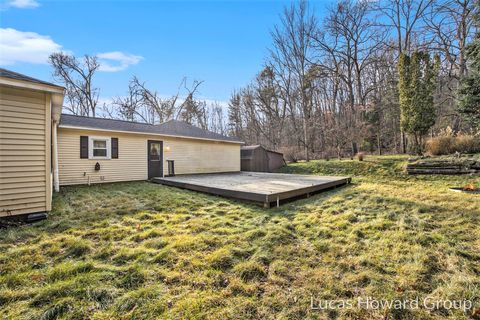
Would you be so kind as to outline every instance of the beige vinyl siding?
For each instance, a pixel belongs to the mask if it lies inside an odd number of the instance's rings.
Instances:
[[[176,174],[210,173],[217,172],[229,172],[240,171],[240,145],[237,144],[215,141],[183,139],[179,138],[164,139],[164,174],[167,175],[168,171],[166,160],[174,160]],[[165,150],[169,146],[169,151]]]
[[[147,140],[154,140],[163,141],[164,150],[163,155],[163,164],[164,174],[167,174],[167,158],[175,161],[175,174],[218,172],[240,171],[240,144],[193,139],[179,138],[115,132],[105,132],[93,130],[58,128],[58,136],[59,180],[61,186],[68,185],[110,182],[144,180],[148,179]],[[119,159],[80,159],[80,136],[118,138],[119,150]],[[94,168],[97,161],[102,168],[97,173]]]
[[[4,87],[0,87],[0,216],[13,215],[47,211],[51,210],[50,155],[50,95],[42,92]]]

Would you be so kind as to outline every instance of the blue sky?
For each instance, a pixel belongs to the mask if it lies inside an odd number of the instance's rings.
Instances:
[[[246,85],[260,69],[264,62],[271,42],[270,33],[285,5],[290,5],[289,1],[85,1],[6,0],[1,2],[0,25],[2,32],[0,40],[0,63],[2,67],[52,82],[51,69],[45,61],[50,51],[66,50],[78,56],[85,54],[99,54],[103,59],[103,70],[96,77],[95,85],[100,88],[102,100],[125,94],[129,80],[134,74],[146,82],[147,86],[166,96],[174,94],[183,77],[204,81],[199,92],[201,98],[227,102],[232,91]],[[314,2],[315,10],[321,10],[327,5],[326,1]]]

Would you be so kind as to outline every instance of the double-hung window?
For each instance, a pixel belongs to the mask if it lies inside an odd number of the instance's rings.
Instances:
[[[111,159],[111,138],[109,137],[89,137],[89,159]]]

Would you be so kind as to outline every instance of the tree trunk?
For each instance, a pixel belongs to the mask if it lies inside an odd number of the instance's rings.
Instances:
[[[309,160],[308,144],[307,119],[304,117],[303,121],[304,125],[304,145],[305,159],[308,163],[310,159]]]
[[[380,133],[378,133],[377,136],[377,150],[379,155],[382,155],[381,144],[381,140]]]
[[[405,134],[402,128],[401,130],[401,153],[406,154],[407,152],[407,143]]]

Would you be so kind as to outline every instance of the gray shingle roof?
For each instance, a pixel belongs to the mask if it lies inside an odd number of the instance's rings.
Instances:
[[[26,81],[41,84],[62,88],[64,87],[55,84],[36,79],[16,72],[11,71],[6,69],[0,68],[0,77],[3,77],[18,80]]]
[[[61,114],[60,126],[100,129],[115,131],[121,131],[143,133],[163,134],[170,136],[188,137],[192,138],[203,139],[218,140],[232,142],[242,142],[235,137],[228,137],[223,135],[199,128],[184,122],[175,120],[171,120],[164,123],[155,125],[142,123],[119,120],[99,118],[94,118],[65,114]]]

